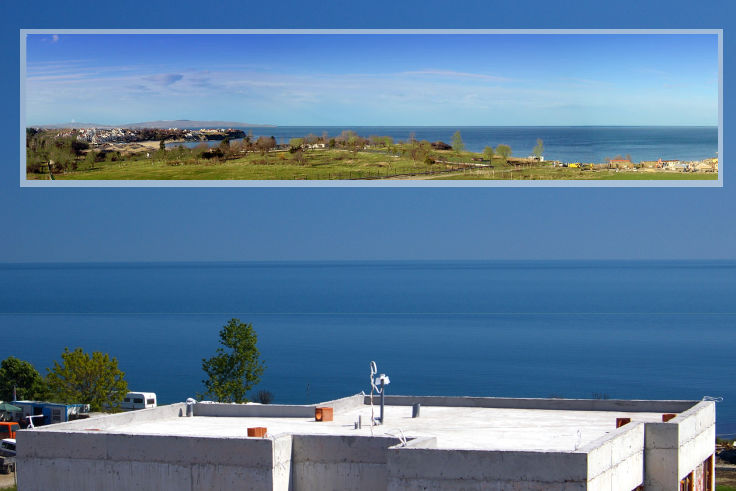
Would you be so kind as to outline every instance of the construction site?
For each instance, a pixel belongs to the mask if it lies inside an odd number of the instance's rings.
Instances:
[[[367,395],[363,393],[315,405],[233,404],[194,401],[58,424],[18,433],[18,489],[141,490],[191,490],[220,489],[297,490],[317,489],[386,490],[492,489],[497,490],[714,490],[715,401],[578,399],[527,399],[519,398]]]

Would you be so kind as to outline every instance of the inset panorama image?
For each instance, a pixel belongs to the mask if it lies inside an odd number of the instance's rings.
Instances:
[[[25,113],[25,180],[338,180],[718,180],[719,53],[717,33],[435,33],[319,32],[147,34],[149,33],[26,33]]]

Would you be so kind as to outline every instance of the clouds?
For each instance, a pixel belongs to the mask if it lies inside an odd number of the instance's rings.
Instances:
[[[145,78],[148,80],[157,84],[165,86],[169,86],[183,79],[183,74],[169,73],[171,74],[160,74],[152,75]]]
[[[315,125],[324,123],[381,125],[416,124],[439,125],[588,124],[591,113],[601,114],[595,124],[607,124],[603,119],[614,113],[645,114],[635,121],[611,120],[608,124],[714,124],[717,114],[717,77],[707,70],[709,77],[690,78],[683,87],[661,86],[672,68],[664,61],[653,64],[650,56],[603,59],[579,52],[579,37],[572,43],[556,37],[556,44],[533,37],[381,37],[207,36],[88,36],[63,35],[53,48],[49,34],[30,44],[26,84],[28,122],[39,124],[76,118],[111,123],[130,120],[159,119],[245,119],[262,123]],[[602,38],[590,37],[587,41],[608,42]]]

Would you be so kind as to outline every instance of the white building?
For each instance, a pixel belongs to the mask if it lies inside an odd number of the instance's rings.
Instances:
[[[149,490],[259,489],[266,490],[340,489],[353,490],[487,489],[500,490],[645,490],[714,489],[715,403],[711,401],[596,400],[386,396],[385,424],[370,425],[372,414],[377,418],[381,409],[370,405],[369,397],[361,394],[318,405],[285,405],[184,403],[49,426],[18,433],[18,489]],[[334,419],[325,411],[323,421],[316,421],[317,408],[331,407]],[[249,429],[255,434],[265,431],[265,437],[248,437]]]

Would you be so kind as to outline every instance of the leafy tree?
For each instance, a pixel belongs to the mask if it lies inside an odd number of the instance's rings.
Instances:
[[[207,376],[203,383],[206,389],[205,395],[210,395],[220,402],[248,402],[247,393],[251,388],[259,382],[265,366],[259,359],[260,353],[256,346],[257,336],[251,324],[241,323],[239,319],[233,318],[221,329],[219,334],[221,346],[217,348],[215,356],[202,360],[202,367]]]
[[[96,160],[96,152],[93,150],[91,150],[86,154],[85,159],[85,164],[86,162],[88,168],[90,169],[94,169],[94,167]]]
[[[359,142],[360,142],[359,138],[357,134],[353,133],[348,137],[347,144],[348,148],[350,149],[354,157],[357,153],[359,148]]]
[[[11,356],[0,362],[0,400],[13,401],[13,390],[16,389],[16,394],[17,400],[36,400],[45,398],[46,394],[46,385],[43,378],[30,362],[25,361]]]
[[[540,160],[543,154],[544,148],[542,139],[537,139],[536,145],[533,150],[532,153]]]
[[[484,157],[489,160],[489,164],[492,160],[494,155],[494,149],[490,146],[486,146],[483,152]]]
[[[504,159],[505,163],[510,155],[511,155],[512,151],[510,146],[503,144],[501,144],[496,147],[496,154],[497,154]]]
[[[301,150],[303,145],[304,145],[305,141],[303,138],[293,138],[289,140],[290,150],[293,153],[297,151],[297,150]]]
[[[165,141],[166,140],[162,139],[159,144],[159,150],[164,151],[165,151],[166,147],[165,145]]]
[[[118,367],[118,362],[116,358],[111,358],[109,354],[100,352],[93,352],[91,356],[83,351],[81,347],[71,351],[66,348],[61,356],[62,363],[55,361],[46,378],[52,399],[61,402],[89,404],[92,411],[99,411],[103,409],[118,409],[120,404],[128,390],[128,385],[124,378],[125,374]]]
[[[452,141],[452,146],[454,151],[459,154],[459,153],[463,151],[465,147],[464,143],[462,139],[460,131],[458,130],[453,134]]]

